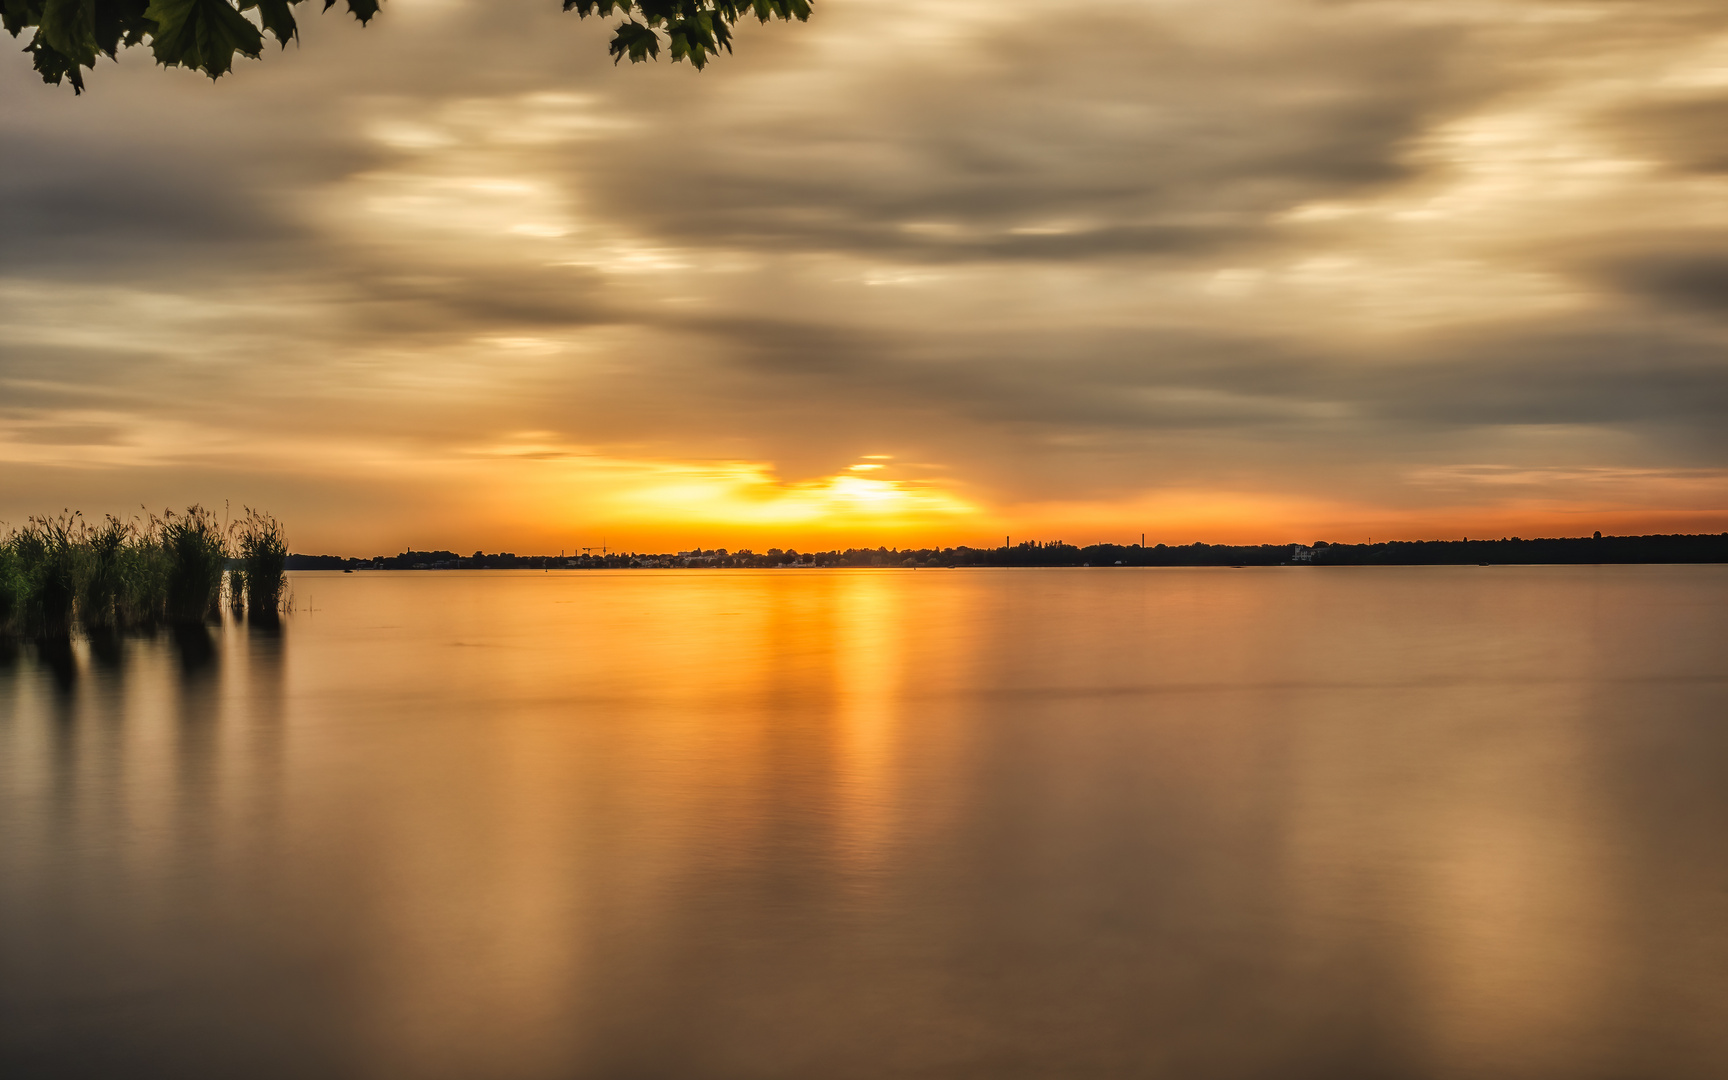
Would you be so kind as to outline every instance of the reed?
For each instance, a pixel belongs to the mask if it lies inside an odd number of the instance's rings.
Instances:
[[[128,538],[118,552],[119,590],[115,598],[117,626],[130,629],[151,627],[166,620],[168,587],[171,567],[169,553],[161,541],[162,520],[152,516],[144,524],[128,523]]]
[[[109,516],[102,527],[84,529],[80,538],[83,551],[81,572],[77,576],[77,615],[87,631],[100,631],[119,629],[122,619],[120,598],[124,587],[122,554],[134,531],[127,524]]]
[[[23,561],[18,550],[16,533],[0,538],[0,638],[12,636],[23,632],[29,595],[29,586]]]
[[[172,622],[200,622],[217,613],[228,555],[227,531],[207,509],[195,504],[182,515],[166,514],[159,527],[161,544],[168,556],[166,599],[167,617]]]
[[[109,515],[100,526],[91,526],[77,513],[30,518],[25,526],[0,535],[0,637],[64,638],[77,624],[93,635],[200,622],[217,613],[227,564],[237,545],[241,561],[229,584],[232,602],[244,602],[254,613],[276,612],[285,582],[286,545],[281,524],[267,514],[249,509],[245,518],[230,527],[196,504],[179,515],[171,511],[125,522]]]
[[[7,539],[22,586],[20,613],[25,628],[42,637],[63,637],[71,632],[76,604],[84,528],[79,514],[64,512],[53,518],[30,518],[26,526]]]
[[[230,573],[230,588],[235,608],[240,606],[242,592],[246,608],[253,617],[272,617],[278,614],[286,584],[285,565],[288,552],[283,525],[273,516],[246,506],[245,516],[234,525],[240,562],[238,570]]]

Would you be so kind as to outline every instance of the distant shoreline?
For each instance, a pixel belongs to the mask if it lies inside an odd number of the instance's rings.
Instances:
[[[328,555],[290,554],[286,570],[610,569],[833,567],[1136,567],[1388,565],[1476,565],[1703,564],[1728,562],[1728,533],[1688,535],[1600,536],[1577,538],[1399,541],[1365,544],[1301,544],[1144,546],[1103,544],[1078,546],[1062,542],[1028,542],[996,548],[855,548],[812,553],[774,547],[765,552],[719,549],[663,553],[614,552],[531,556],[508,553],[460,555],[447,551],[408,551],[389,557],[358,558]]]

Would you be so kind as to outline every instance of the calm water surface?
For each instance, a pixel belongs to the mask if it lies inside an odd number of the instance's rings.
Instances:
[[[1001,1077],[1698,1079],[1728,1075],[1728,567],[1472,568],[1381,569],[298,574],[299,613],[278,632],[225,625],[203,642],[160,639],[0,656],[0,1074],[8,1077],[749,1078]]]

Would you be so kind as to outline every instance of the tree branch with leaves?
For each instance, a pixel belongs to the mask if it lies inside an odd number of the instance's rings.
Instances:
[[[193,68],[214,79],[231,71],[236,54],[256,60],[262,53],[266,33],[284,47],[299,35],[293,8],[305,0],[0,0],[0,24],[15,38],[34,28],[26,49],[45,82],[57,85],[68,80],[76,93],[83,93],[83,69],[94,69],[99,54],[116,60],[121,49],[148,44],[158,64]],[[812,12],[812,0],[563,0],[563,9],[584,18],[622,16],[608,48],[616,63],[627,57],[634,63],[658,58],[664,43],[672,62],[688,61],[699,70],[722,51],[730,53],[734,25],[753,15],[763,24],[773,19],[806,21]],[[364,25],[379,12],[381,0],[346,0],[348,10]],[[338,0],[323,0],[326,11]]]

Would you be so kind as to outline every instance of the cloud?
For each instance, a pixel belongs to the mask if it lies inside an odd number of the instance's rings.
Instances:
[[[0,248],[0,273],[136,274],[154,264],[180,264],[195,253],[207,259],[222,251],[237,253],[290,240],[298,231],[253,196],[226,183],[220,174],[135,156],[119,171],[103,148],[66,138],[49,139],[32,132],[12,132],[6,138],[8,166],[0,173],[0,232],[7,240]]]
[[[1719,91],[1707,93],[1688,93],[1668,100],[1630,107],[1612,117],[1610,126],[1631,151],[1648,155],[1674,168],[1708,174],[1728,173],[1728,149],[1723,146],[1720,134],[1728,124],[1728,93]]]
[[[1699,251],[1696,238],[1689,238],[1686,245],[1694,250],[1630,254],[1607,268],[1607,275],[1612,283],[1637,294],[1650,297],[1668,305],[1691,309],[1718,318],[1728,317],[1728,255],[1721,254],[1721,246]]]
[[[937,262],[961,259],[1054,259],[1203,252],[1265,233],[1269,216],[1311,197],[1368,192],[1410,178],[1406,150],[1432,117],[1488,90],[1451,79],[1445,61],[1454,31],[1373,16],[1333,19],[1319,5],[1249,4],[1225,16],[1198,6],[1142,4],[1115,13],[1110,34],[1057,34],[1041,5],[1004,5],[1004,13],[954,28],[937,49],[876,50],[845,66],[830,63],[847,35],[869,38],[902,12],[868,23],[860,10],[835,5],[835,25],[802,66],[728,84],[715,95],[671,102],[675,117],[655,109],[588,174],[597,200],[639,229],[693,243],[798,251],[846,251]]]
[[[749,28],[735,54],[709,69],[610,66],[603,29],[538,4],[394,4],[366,31],[340,19],[307,19],[304,43],[212,85],[126,57],[76,99],[36,85],[22,64],[0,71],[0,428],[17,483],[0,496],[0,518],[35,509],[43,493],[262,483],[317,518],[319,483],[330,485],[332,535],[378,504],[423,523],[436,505],[511,516],[463,485],[522,492],[577,461],[635,462],[609,508],[674,517],[678,500],[653,471],[733,462],[743,473],[688,493],[693,506],[732,483],[822,516],[855,480],[954,499],[968,521],[1145,506],[1174,521],[1372,520],[1377,506],[1410,523],[1505,501],[1494,483],[1439,486],[1431,478],[1479,466],[1522,477],[1532,505],[1602,490],[1566,478],[1728,468],[1728,357],[1722,349],[1728,188],[1712,129],[1728,90],[1719,5],[1695,1],[1133,2],[1077,26],[1044,3],[828,0],[809,26]],[[465,455],[475,446],[517,446],[479,471]],[[858,471],[870,453],[925,465]],[[1679,504],[1716,489],[1656,484]]]

